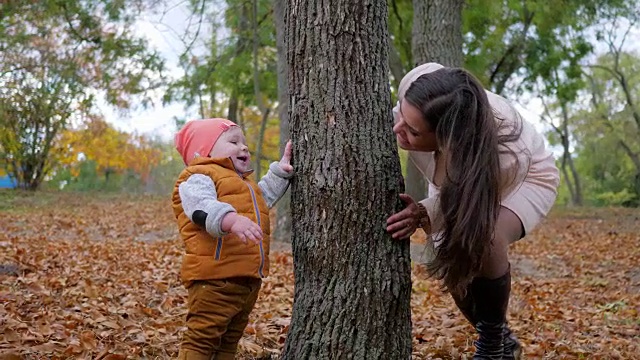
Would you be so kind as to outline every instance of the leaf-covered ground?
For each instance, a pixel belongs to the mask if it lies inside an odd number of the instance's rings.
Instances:
[[[170,358],[176,355],[183,326],[185,291],[178,279],[181,249],[167,198],[40,193],[29,194],[0,191],[0,359],[49,359],[80,358],[85,359]],[[513,292],[509,316],[512,327],[524,344],[526,357],[537,359],[640,359],[640,211],[624,209],[584,209],[577,211],[557,211],[533,234],[512,248]],[[451,299],[440,291],[436,282],[426,279],[422,266],[416,265],[413,272],[413,310],[414,359],[444,359],[471,358],[473,330],[455,308]],[[289,323],[293,290],[292,258],[286,245],[275,245],[278,250],[272,254],[273,275],[265,281],[259,301],[241,344],[240,359],[268,358],[269,354],[277,355],[281,349]],[[421,236],[415,235],[414,241],[419,244]]]

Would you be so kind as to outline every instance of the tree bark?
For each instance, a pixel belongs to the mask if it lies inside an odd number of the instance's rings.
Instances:
[[[285,16],[290,99],[289,115],[294,147],[293,157],[296,174],[292,184],[293,244],[295,288],[292,320],[281,359],[411,359],[411,329],[410,300],[411,290],[409,245],[408,241],[393,241],[385,229],[387,216],[403,208],[398,196],[401,190],[400,168],[395,139],[392,133],[391,101],[388,79],[388,51],[387,6],[385,0],[310,0],[288,2]]]
[[[455,67],[462,66],[463,60],[462,46],[463,42],[462,33],[462,11],[465,0],[413,0],[414,15],[413,20],[412,52],[415,65],[421,64],[425,62],[437,62],[446,66]]]
[[[462,39],[462,12],[464,0],[413,0],[413,7],[412,50],[414,66],[428,62],[437,62],[445,66],[452,67],[461,67],[463,62]],[[408,194],[417,200],[425,198],[428,194],[426,181],[410,159],[407,163],[407,171],[405,179]]]
[[[286,53],[285,30],[285,0],[274,0],[274,17],[276,33],[277,63],[278,103],[278,111],[280,123],[280,154],[284,151],[286,143],[290,137],[288,114],[288,100],[289,96],[288,89],[288,74]],[[276,241],[291,242],[291,227],[290,192],[287,192],[280,200],[276,207],[276,223],[272,233],[272,239]]]

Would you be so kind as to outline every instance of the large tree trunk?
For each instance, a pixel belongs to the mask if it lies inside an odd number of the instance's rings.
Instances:
[[[286,53],[285,30],[285,0],[274,0],[274,17],[276,33],[278,94],[278,111],[280,123],[280,154],[284,151],[286,143],[290,137],[288,114],[288,74]],[[278,241],[291,242],[291,226],[290,193],[288,191],[279,201],[276,208],[276,223],[272,235],[273,240]]]
[[[307,1],[288,1],[285,20],[289,71],[290,119],[294,148],[293,159],[297,174],[292,185],[293,245],[295,288],[292,319],[282,357],[288,359],[411,359],[410,272],[409,245],[407,241],[394,241],[385,230],[387,217],[402,208],[398,196],[401,189],[399,161],[392,129],[391,105],[388,78],[388,53],[387,8],[385,0],[311,0]]]
[[[454,67],[462,66],[463,61],[462,40],[462,12],[464,0],[413,0],[413,9],[412,50],[414,66],[428,62],[437,62],[445,66]],[[425,198],[427,194],[427,185],[422,175],[412,162],[408,160],[407,165],[406,183],[407,193],[417,200]]]

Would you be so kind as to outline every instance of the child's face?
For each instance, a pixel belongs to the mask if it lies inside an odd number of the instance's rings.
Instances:
[[[212,158],[231,158],[236,170],[239,172],[245,172],[251,169],[251,165],[250,160],[251,160],[245,138],[241,129],[237,126],[233,126],[222,134],[214,145],[209,155]]]

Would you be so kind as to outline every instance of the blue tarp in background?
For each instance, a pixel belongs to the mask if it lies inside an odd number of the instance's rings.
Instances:
[[[16,186],[14,180],[7,175],[3,175],[5,176],[0,176],[0,188],[15,188]]]

